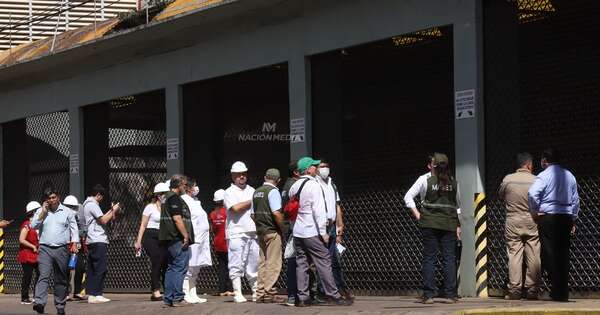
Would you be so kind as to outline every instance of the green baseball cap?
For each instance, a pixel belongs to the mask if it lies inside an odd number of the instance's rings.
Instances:
[[[280,178],[280,173],[278,169],[274,168],[271,168],[267,170],[265,175],[267,178],[275,180]]]
[[[434,165],[438,165],[440,163],[448,163],[448,158],[445,154],[441,153],[435,153],[434,156]]]
[[[315,160],[310,157],[302,157],[298,162],[298,169],[300,173],[302,173],[311,166],[316,165],[314,166],[318,166],[321,162],[320,160]]]

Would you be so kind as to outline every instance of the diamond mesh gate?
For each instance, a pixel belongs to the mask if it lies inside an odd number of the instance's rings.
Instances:
[[[4,218],[15,220],[9,228],[5,230],[5,286],[8,292],[13,292],[19,290],[21,285],[22,269],[16,259],[19,246],[19,227],[24,218],[26,203],[31,200],[40,200],[44,189],[50,186],[55,187],[63,198],[69,191],[69,121],[68,112],[56,112],[35,116],[3,124],[3,136],[4,154],[3,158],[4,168]]]
[[[564,158],[564,166],[571,170],[578,180],[581,208],[578,230],[572,244],[570,282],[571,292],[579,295],[598,294],[600,279],[600,218],[599,214],[600,182],[598,160],[600,149],[598,122],[600,118],[600,108],[594,104],[599,103],[600,71],[600,45],[596,39],[600,26],[597,21],[600,5],[599,1],[583,0],[574,1],[558,0],[541,1],[535,0],[513,1],[484,1],[486,144],[486,188],[488,196],[489,266],[489,283],[492,294],[503,295],[507,279],[507,261],[504,237],[505,209],[497,198],[497,190],[503,176],[515,170],[514,161],[517,151],[530,151],[537,162],[544,147],[552,146],[562,151]],[[534,173],[541,171],[538,164]]]
[[[372,43],[319,55],[312,57],[313,127],[314,156],[331,161],[332,175],[338,185],[345,214],[347,251],[344,255],[342,263],[350,287],[358,292],[371,295],[412,294],[421,289],[421,243],[420,232],[408,209],[404,208],[403,196],[417,178],[428,171],[425,166],[427,157],[433,151],[446,152],[452,161],[454,156],[453,83],[452,27],[436,27],[431,29]]]

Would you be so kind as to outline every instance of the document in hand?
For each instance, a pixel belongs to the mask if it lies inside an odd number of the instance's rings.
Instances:
[[[346,248],[342,245],[339,243],[336,244],[336,245],[338,253],[341,255],[345,252]]]

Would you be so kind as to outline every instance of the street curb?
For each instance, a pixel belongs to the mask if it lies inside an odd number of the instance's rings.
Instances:
[[[503,309],[479,309],[463,310],[455,312],[454,315],[600,315],[600,309],[547,309],[533,308],[529,309],[511,308],[505,308]]]

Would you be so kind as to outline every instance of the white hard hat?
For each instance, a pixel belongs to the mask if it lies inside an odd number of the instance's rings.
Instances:
[[[165,184],[170,190],[170,184],[171,180],[170,179],[166,181]]]
[[[217,202],[218,201],[222,201],[224,199],[225,191],[222,189],[220,189],[214,192],[214,196],[213,201]]]
[[[26,213],[28,213],[30,212],[38,209],[42,207],[41,206],[39,202],[35,201],[30,201],[26,206]]]
[[[240,173],[247,172],[248,170],[244,162],[238,161],[237,161],[232,165],[231,169],[231,173]]]
[[[169,187],[166,183],[160,182],[159,183],[155,185],[153,193],[154,191],[155,195],[156,193],[160,193],[167,192],[169,191]]]
[[[78,201],[76,197],[72,195],[66,196],[63,202],[64,205],[73,206],[77,206],[79,205]]]

